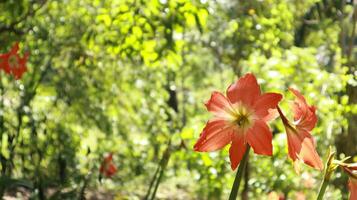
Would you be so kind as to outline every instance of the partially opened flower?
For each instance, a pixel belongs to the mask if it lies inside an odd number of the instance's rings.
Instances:
[[[26,64],[29,54],[27,53],[22,57],[18,54],[19,46],[18,42],[17,44],[16,42],[10,51],[10,52],[4,54],[0,54],[0,68],[4,70],[6,74],[13,74],[15,78],[16,79],[20,79],[25,71],[27,70]]]
[[[292,109],[294,116],[294,122],[291,123],[283,114],[278,106],[278,111],[284,124],[287,135],[289,157],[293,160],[295,168],[298,172],[298,162],[296,161],[301,161],[310,166],[317,169],[322,170],[323,168],[323,164],[316,150],[315,143],[313,138],[310,132],[315,126],[317,122],[317,117],[315,113],[316,109],[314,106],[309,106],[304,98],[299,91],[292,88],[288,88],[296,97],[296,98],[292,105]]]
[[[227,88],[227,98],[221,92],[213,92],[210,99],[206,104],[207,110],[213,113],[214,117],[210,120],[207,123],[194,147],[194,151],[206,152],[218,150],[231,143],[229,151],[232,171],[236,168],[240,162],[246,150],[247,143],[251,146],[256,154],[267,155],[272,155],[272,133],[267,125],[267,121],[272,120],[275,116],[271,109],[275,109],[278,103],[282,98],[282,94],[272,93],[267,93],[261,94],[260,88],[254,75],[249,73]]]
[[[105,175],[104,176],[109,178],[113,176],[116,173],[117,169],[113,162],[113,154],[111,153],[107,155],[102,162],[99,170],[101,175]]]
[[[349,178],[349,184],[350,196],[350,200],[357,200],[357,163],[345,164],[344,162],[343,165],[340,165],[347,174],[348,174]]]

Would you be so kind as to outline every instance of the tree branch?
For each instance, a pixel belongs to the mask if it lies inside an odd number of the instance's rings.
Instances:
[[[47,1],[48,0],[40,0],[39,3],[40,3],[38,7],[36,9],[32,9],[32,5],[30,8],[24,15],[17,20],[7,25],[0,27],[0,33],[9,31],[20,35],[24,33],[24,32],[15,28],[16,24],[17,25],[28,18],[34,16],[38,10],[39,10],[44,6]]]

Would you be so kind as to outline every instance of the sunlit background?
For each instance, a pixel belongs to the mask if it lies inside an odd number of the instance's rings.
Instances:
[[[193,152],[193,146],[210,116],[204,105],[213,91],[225,92],[226,88],[238,78],[248,72],[255,73],[263,91],[284,93],[284,100],[280,105],[291,116],[287,108],[294,97],[286,91],[289,86],[299,89],[309,103],[317,106],[318,125],[312,132],[317,144],[317,150],[325,163],[330,145],[337,153],[337,158],[352,157],[349,161],[357,161],[357,85],[356,78],[357,50],[356,22],[357,18],[357,2],[341,0],[254,0],[250,1],[238,0],[160,0],[8,0],[0,2],[0,54],[8,52],[15,42],[20,42],[20,53],[30,52],[27,71],[19,81],[1,71],[0,94],[0,147],[1,194],[17,199],[118,199],[143,199],[156,190],[156,199],[227,199],[235,174],[230,167],[227,147],[222,151],[203,153]],[[297,175],[287,155],[286,133],[279,119],[270,124],[274,134],[273,145],[273,157],[259,156],[251,153],[248,166],[241,187],[241,199],[273,199],[273,195],[292,199],[315,199],[323,173],[303,165],[301,173]],[[334,175],[325,195],[325,199],[348,199],[347,176],[338,169]],[[112,178],[99,177],[99,168],[105,155],[111,152],[117,171]]]

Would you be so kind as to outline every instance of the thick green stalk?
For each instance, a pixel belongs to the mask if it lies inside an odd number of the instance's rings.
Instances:
[[[320,188],[319,193],[317,199],[318,200],[322,200],[328,185],[329,180],[328,180],[325,178],[324,178]]]
[[[330,179],[333,173],[337,167],[338,165],[335,164],[334,161],[335,152],[331,150],[331,148],[330,146],[328,158],[326,163],[325,165],[325,169],[323,181],[322,181],[318,195],[317,200],[322,200],[328,185]]]
[[[251,147],[247,144],[246,152],[245,153],[242,160],[241,161],[237,171],[237,173],[233,184],[229,198],[229,200],[236,200],[238,193],[240,184],[244,171],[246,167],[247,162],[250,148]]]

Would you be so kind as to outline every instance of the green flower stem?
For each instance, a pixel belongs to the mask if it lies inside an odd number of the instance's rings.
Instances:
[[[157,192],[158,188],[163,176],[164,176],[164,172],[169,161],[171,154],[172,148],[171,143],[171,139],[170,139],[167,147],[159,163],[158,162],[158,166],[154,176],[151,182],[148,190],[146,195],[144,199],[147,200],[154,200]]]
[[[241,161],[237,171],[237,173],[233,184],[229,198],[229,200],[236,200],[238,193],[241,180],[246,167],[249,153],[250,149],[250,146],[247,144],[246,152],[245,153],[242,160]]]
[[[332,150],[330,146],[328,158],[326,163],[325,165],[325,169],[323,181],[322,181],[318,195],[317,200],[322,200],[328,185],[330,179],[333,173],[337,167],[339,165],[334,164],[334,160],[335,152],[333,151]]]
[[[148,200],[152,191],[154,184],[156,184],[157,178],[158,175],[160,170],[161,170],[161,167],[159,163],[152,179],[150,183],[149,188],[145,197],[144,200]]]
[[[321,185],[317,199],[318,200],[322,200],[328,185],[329,180],[325,179],[327,178],[325,176]]]

